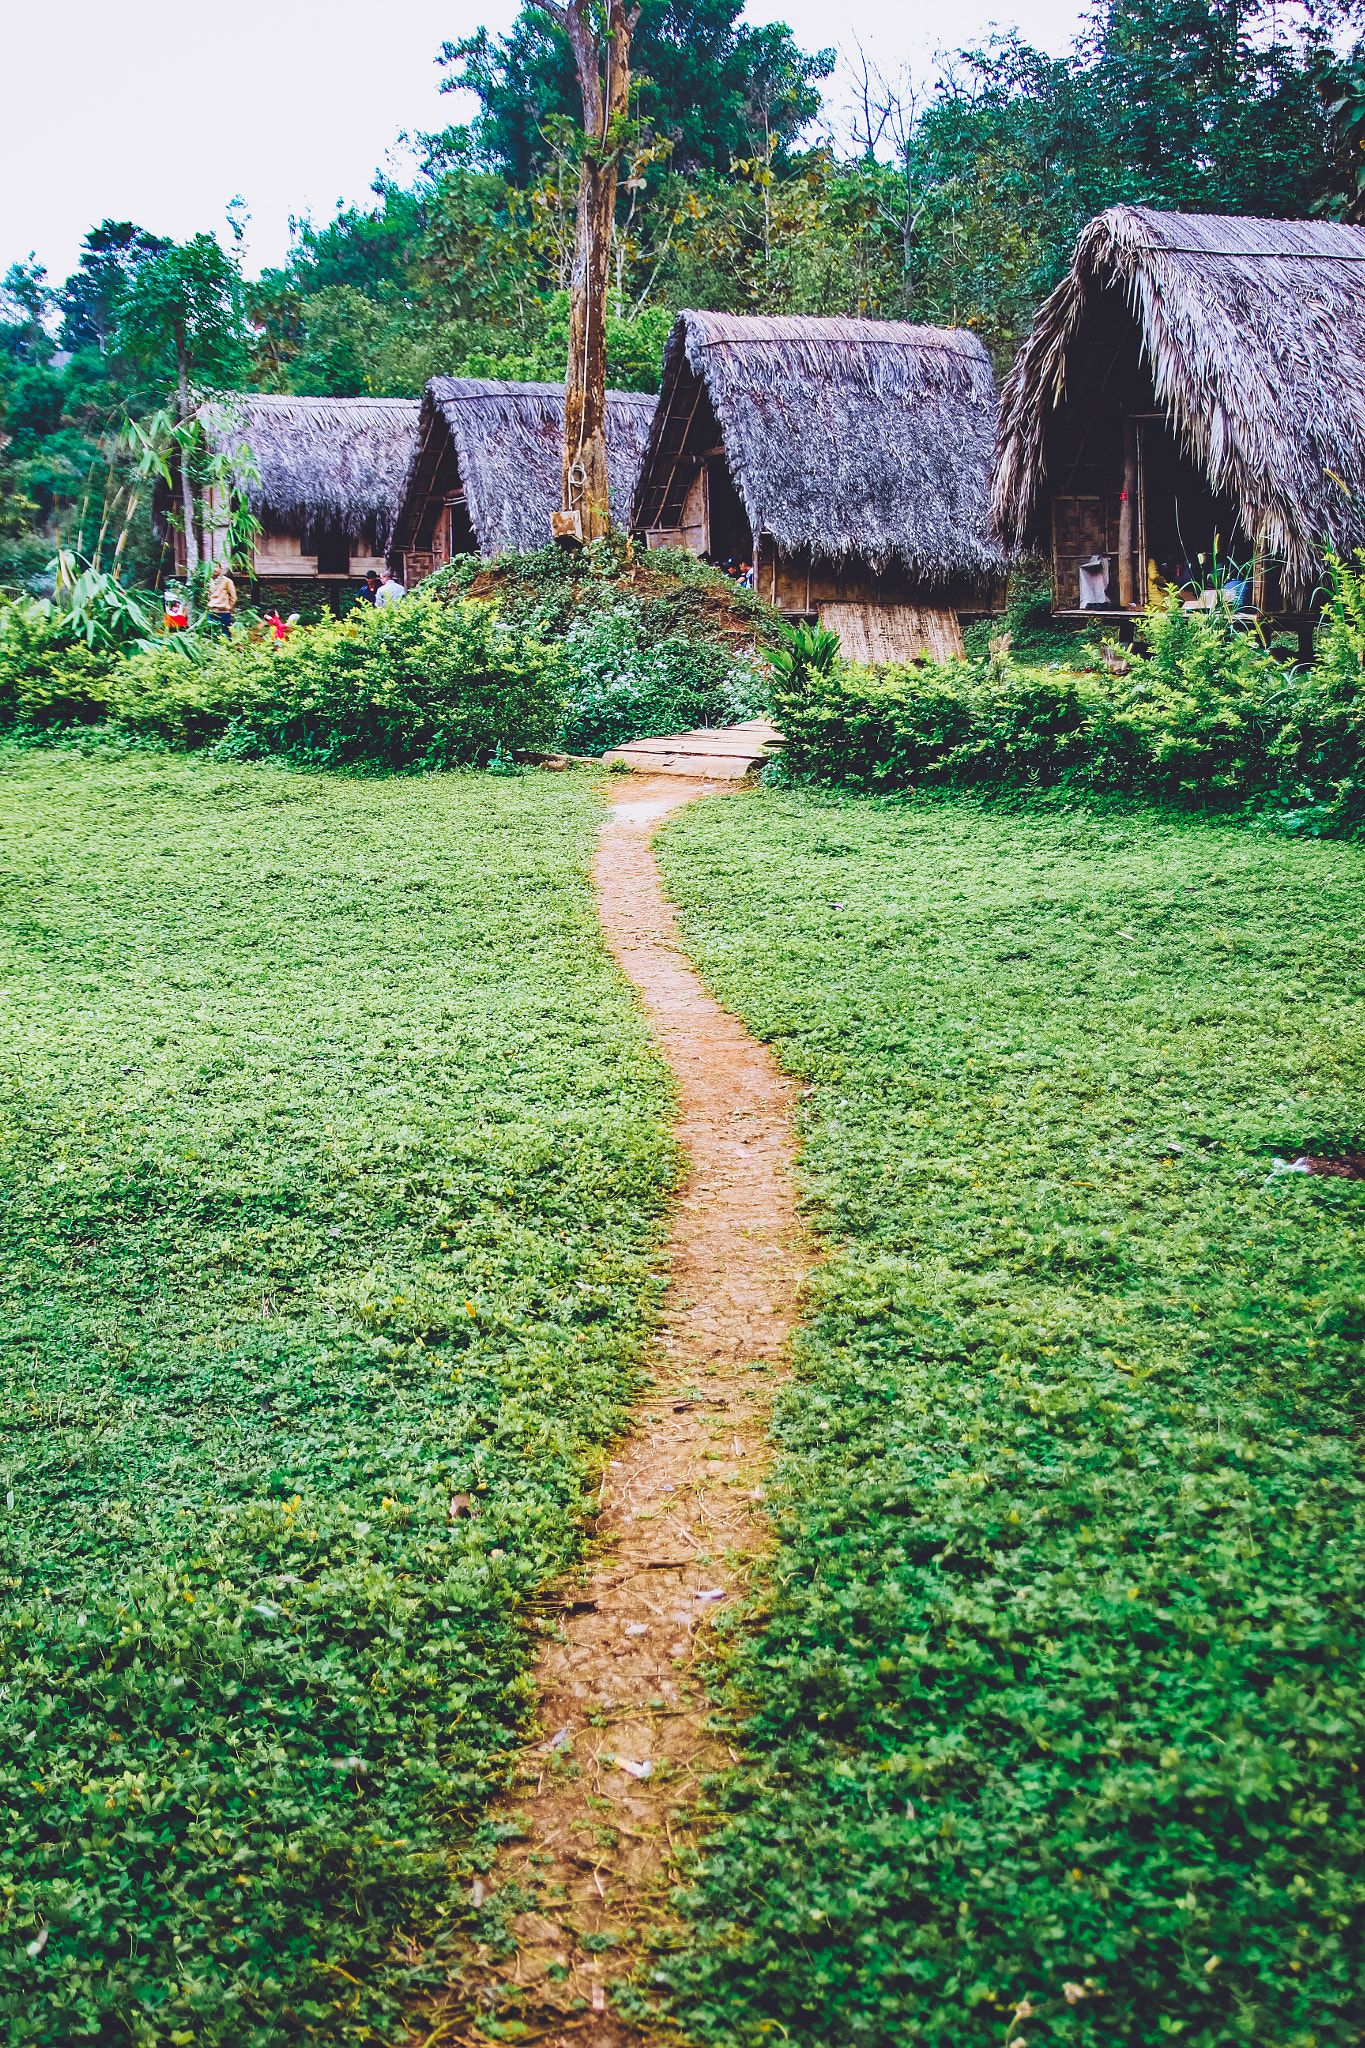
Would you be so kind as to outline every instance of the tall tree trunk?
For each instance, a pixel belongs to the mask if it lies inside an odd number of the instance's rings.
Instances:
[[[586,542],[602,538],[609,530],[605,405],[606,379],[605,340],[611,233],[614,219],[621,140],[619,132],[629,113],[631,36],[640,12],[638,5],[629,14],[622,0],[610,0],[607,35],[599,40],[593,21],[591,0],[570,0],[567,6],[545,8],[565,30],[575,54],[583,103],[584,149],[577,202],[571,296],[562,472],[562,507],[565,514],[577,513],[581,538]]]
[[[572,275],[563,462],[563,510],[580,512],[582,540],[593,541],[605,535],[609,528],[607,462],[605,432],[605,328],[609,239],[614,210],[617,166],[587,161],[583,166],[578,198],[575,257]]]
[[[187,439],[182,437],[180,453],[180,469],[185,539],[187,576],[192,577],[198,565],[198,548],[195,530],[193,489],[189,471],[190,452]],[[183,426],[190,418],[190,408],[187,348],[184,325],[178,322],[175,329],[177,364],[179,418]]]

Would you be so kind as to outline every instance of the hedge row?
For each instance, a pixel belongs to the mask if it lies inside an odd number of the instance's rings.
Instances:
[[[414,598],[385,611],[358,607],[344,619],[298,630],[284,643],[225,640],[185,649],[168,640],[121,659],[64,643],[35,610],[8,612],[0,645],[0,721],[36,725],[107,720],[127,732],[189,748],[217,743],[225,753],[246,757],[271,755],[327,767],[363,761],[380,767],[442,767],[486,761],[496,751],[550,746],[561,720],[562,694],[555,653],[516,628],[504,626],[489,607]]]
[[[767,708],[768,680],[748,599],[719,574],[682,557],[643,566],[617,546],[605,545],[568,561],[558,549],[493,565],[462,563],[392,609],[354,608],[343,617],[298,625],[284,644],[199,632],[163,642],[85,645],[77,616],[33,601],[0,608],[0,726],[47,728],[98,723],[176,747],[216,746],[226,756],[274,755],[299,763],[407,768],[483,763],[495,754],[559,746],[594,752],[639,737],[745,719]],[[476,601],[461,601],[480,577]]]
[[[799,661],[775,693],[775,717],[785,736],[784,765],[792,778],[877,793],[933,784],[957,789],[1066,787],[1208,803],[1277,794],[1311,828],[1351,828],[1365,817],[1365,575],[1336,566],[1313,669],[1287,668],[1225,614],[1185,614],[1177,601],[1145,621],[1143,649],[1099,674],[1023,667],[1002,656],[992,661],[868,669],[837,662],[826,673]]]

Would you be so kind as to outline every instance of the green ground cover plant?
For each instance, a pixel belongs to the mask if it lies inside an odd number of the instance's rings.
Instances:
[[[1186,614],[1179,594],[1140,621],[1137,649],[1099,648],[1074,640],[1071,655],[1045,661],[1049,645],[1030,629],[1013,648],[970,631],[971,660],[869,669],[841,662],[822,668],[798,662],[776,681],[772,710],[784,737],[783,769],[792,779],[877,793],[921,787],[1132,795],[1200,807],[1264,809],[1290,831],[1351,836],[1365,821],[1365,564],[1332,564],[1315,665],[1303,669],[1224,612]],[[1033,610],[1026,590],[1009,615],[1026,625]]]
[[[547,775],[353,779],[104,746],[9,752],[1,758],[3,1198],[0,1202],[0,2033],[15,2044],[132,2043],[140,2048],[391,2039],[406,1979],[399,1955],[483,1855],[471,1833],[528,1705],[526,1594],[576,1555],[604,1443],[621,1422],[653,1311],[652,1261],[673,1164],[665,1073],[601,941],[586,879],[599,809],[586,783]]]
[[[1361,1150],[1365,1073],[1365,847],[1284,839],[1178,813],[1014,813],[967,798],[882,801],[763,789],[687,808],[657,842],[686,943],[712,987],[808,1086],[803,1173],[828,1260],[815,1274],[793,1382],[778,1406],[774,1514],[779,1540],[765,1600],[733,1633],[723,1674],[746,1767],[729,1789],[691,1901],[697,1945],[658,1976],[684,2025],[711,2042],[1123,2048],[1347,2048],[1365,2014],[1365,1482],[1358,1443],[1365,1313],[1365,1182],[1288,1170],[1298,1158]]]

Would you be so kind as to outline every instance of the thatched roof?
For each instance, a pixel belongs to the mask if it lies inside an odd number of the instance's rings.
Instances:
[[[420,410],[418,401],[399,398],[347,397],[327,398],[244,393],[234,398],[210,401],[204,410],[210,434],[225,445],[248,444],[261,478],[249,486],[251,508],[269,529],[300,534],[328,528],[347,534],[354,543],[373,543],[376,553],[386,551],[410,462]]]
[[[635,501],[634,524],[651,528],[667,489],[678,411],[695,379],[703,384],[721,434],[726,460],[754,535],[769,533],[781,551],[835,561],[857,558],[880,570],[896,562],[929,589],[957,580],[994,581],[1004,570],[1003,556],[988,527],[988,494],[997,400],[991,366],[981,342],[968,331],[848,318],[754,317],[687,311],[680,313],[666,346],[661,397]]]
[[[550,514],[561,507],[565,394],[563,385],[439,377],[428,382],[397,530],[397,545],[409,545],[438,469],[441,445],[448,439],[481,553],[532,552],[550,543]],[[606,436],[610,503],[614,519],[624,521],[655,406],[652,395],[608,390],[606,397]]]
[[[1286,585],[1305,595],[1315,579],[1324,544],[1347,551],[1365,543],[1365,229],[1322,222],[1239,219],[1116,206],[1089,222],[1078,241],[1069,273],[1041,308],[1004,388],[993,509],[997,529],[1013,548],[1035,543],[1047,418],[1068,396],[1067,355],[1099,293],[1120,291],[1135,320],[1159,406],[1213,491],[1234,498],[1247,536],[1286,564]]]

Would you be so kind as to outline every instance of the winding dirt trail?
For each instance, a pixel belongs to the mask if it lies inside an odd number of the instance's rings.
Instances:
[[[520,1827],[472,1898],[495,1913],[503,1891],[516,1952],[472,1940],[450,1956],[446,1992],[413,2017],[412,2043],[487,2042],[473,2031],[482,2017],[523,2022],[523,2038],[581,2048],[637,2048],[651,2037],[616,2014],[611,1986],[632,1975],[647,1984],[649,1957],[678,1924],[668,1898],[680,1875],[678,1855],[696,1848],[706,1780],[739,1760],[706,1725],[711,1709],[697,1674],[709,1628],[769,1544],[762,1502],[772,1388],[783,1373],[801,1280],[813,1253],[791,1189],[793,1085],[739,1023],[716,1005],[681,954],[649,843],[660,818],[713,786],[672,777],[630,777],[602,833],[594,873],[603,925],[614,956],[637,989],[679,1086],[678,1135],[690,1159],[669,1244],[671,1272],[651,1384],[603,1476],[598,1533],[582,1580],[562,1587],[540,1622],[546,1643],[535,1674],[542,1739],[527,1749],[517,1783],[494,1817]]]

